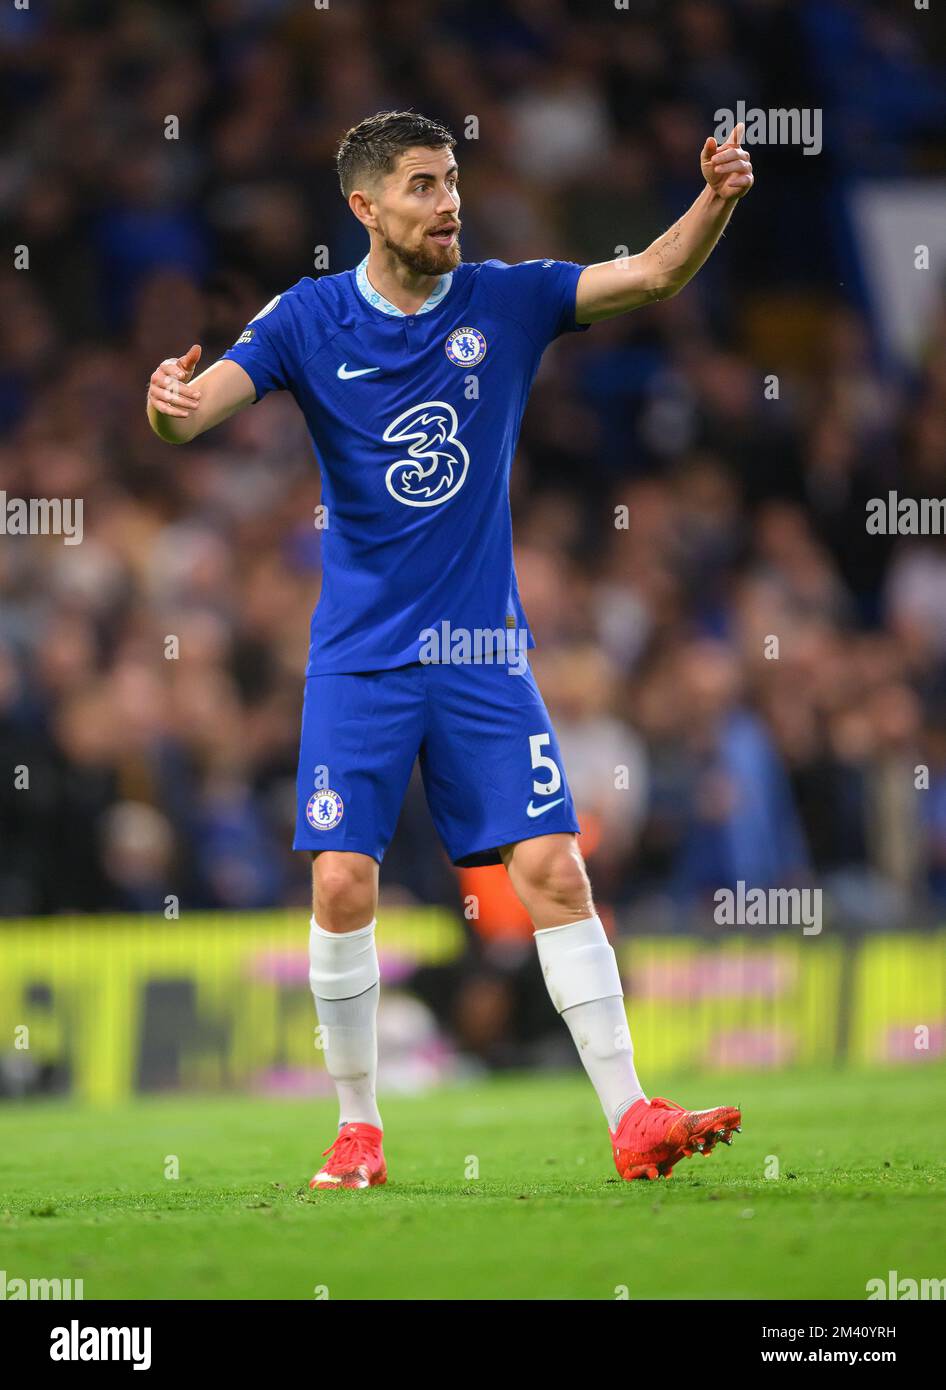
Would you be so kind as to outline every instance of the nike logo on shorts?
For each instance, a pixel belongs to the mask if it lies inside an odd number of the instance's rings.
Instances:
[[[527,809],[527,814],[531,819],[539,816],[556,806],[563,803],[565,798],[561,797],[540,807],[535,807],[530,799]]]

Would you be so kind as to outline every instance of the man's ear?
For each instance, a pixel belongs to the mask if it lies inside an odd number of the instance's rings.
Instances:
[[[355,216],[365,227],[376,229],[377,221],[374,210],[374,205],[368,194],[360,190],[354,190],[348,200],[348,205]]]

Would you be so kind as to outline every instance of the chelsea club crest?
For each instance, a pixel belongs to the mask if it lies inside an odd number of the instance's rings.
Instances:
[[[344,805],[340,796],[329,788],[315,792],[310,798],[306,807],[306,818],[312,828],[325,831],[334,828],[343,817]]]
[[[445,344],[446,355],[456,365],[462,367],[471,367],[477,365],[484,358],[487,348],[485,337],[479,330],[471,327],[462,327],[454,330],[448,337]]]

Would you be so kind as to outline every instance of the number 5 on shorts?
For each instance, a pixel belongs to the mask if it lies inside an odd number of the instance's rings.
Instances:
[[[529,737],[531,761],[533,771],[542,768],[548,770],[551,780],[546,784],[533,779],[533,789],[536,795],[548,796],[558,790],[562,783],[561,773],[555,761],[550,757],[544,755],[542,749],[551,742],[551,737],[549,733],[540,733]]]

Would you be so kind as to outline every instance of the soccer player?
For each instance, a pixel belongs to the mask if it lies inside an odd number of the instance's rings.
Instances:
[[[368,234],[369,252],[357,268],[295,284],[265,305],[221,359],[196,377],[200,346],[162,362],[149,381],[148,416],[155,433],[172,444],[189,441],[274,390],[289,390],[303,412],[319,457],[328,523],[323,535],[323,587],[313,619],[303,707],[295,847],[313,854],[310,980],[340,1106],[339,1131],[310,1187],[364,1188],[386,1181],[381,1122],[375,1095],[379,970],[375,939],[379,870],[417,756],[437,831],[455,864],[503,863],[533,922],[539,959],[552,1002],[567,1024],[607,1119],[616,1166],[623,1179],[666,1177],[681,1158],[731,1139],[741,1113],[730,1106],[692,1112],[661,1098],[647,1099],[636,1074],[618,965],[594,904],[577,839],[578,826],[554,730],[525,658],[532,644],[513,568],[508,482],[522,415],[544,349],[556,336],[676,294],[705,262],[754,178],[738,125],[723,145],[709,137],[699,158],[705,186],[679,222],[640,254],[589,266],[544,259],[519,264],[462,262],[455,140],[443,126],[414,112],[381,112],[347,131],[336,155],[342,194]]]

